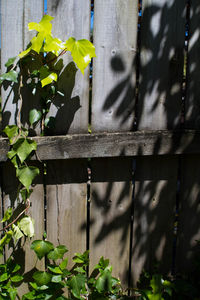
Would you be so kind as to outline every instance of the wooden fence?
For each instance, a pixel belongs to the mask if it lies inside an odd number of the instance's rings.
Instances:
[[[178,273],[189,272],[192,268],[192,259],[196,253],[196,242],[200,237],[200,134],[198,130],[200,126],[200,33],[199,20],[200,0],[192,0],[189,7],[187,0],[142,0],[142,17],[139,12],[140,6],[137,0],[94,0],[94,23],[93,38],[97,57],[93,60],[92,76],[88,67],[84,77],[70,61],[70,54],[64,58],[64,66],[60,88],[65,92],[65,98],[57,97],[50,113],[56,118],[55,129],[51,136],[41,138],[39,127],[35,129],[38,146],[38,156],[47,164],[47,174],[38,178],[31,199],[31,214],[35,221],[36,239],[41,239],[44,231],[48,232],[46,237],[55,244],[66,244],[69,250],[69,255],[90,249],[91,268],[102,255],[110,259],[115,275],[120,278],[125,286],[135,284],[143,268],[152,270],[156,261],[160,262],[159,267],[163,273]],[[41,20],[44,9],[42,0],[1,0],[1,70],[5,70],[4,65],[8,58],[13,57],[25,48],[32,34],[26,30],[28,22]],[[53,33],[64,40],[71,36],[90,39],[91,0],[48,0],[47,13],[55,17],[53,21]],[[2,137],[0,141],[2,213],[8,205],[15,205],[16,185],[12,169],[6,159],[6,153],[9,147],[7,139]],[[10,90],[2,88],[2,126],[16,123],[16,114],[18,110],[18,100]],[[25,272],[30,271],[34,264],[28,240],[19,254],[21,261],[24,259]],[[26,108],[34,107],[36,101],[27,90],[24,90],[23,124],[27,125]],[[91,122],[91,135],[87,132]],[[189,27],[189,38],[185,35]]]

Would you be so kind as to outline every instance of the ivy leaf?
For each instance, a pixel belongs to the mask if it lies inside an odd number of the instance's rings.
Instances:
[[[28,139],[20,138],[13,146],[13,150],[15,151],[19,158],[22,164],[26,158],[31,154],[31,152],[36,150],[37,148],[37,143],[34,141],[30,139]]]
[[[15,300],[17,295],[17,291],[15,287],[14,289],[13,285],[12,287],[10,287],[7,289],[9,293],[10,299],[11,300]]]
[[[29,191],[29,187],[32,183],[34,179],[40,172],[38,168],[31,166],[23,166],[17,169],[16,170],[16,174],[20,182],[26,187],[27,191]]]
[[[65,48],[65,46],[64,44],[61,40],[57,38],[53,38],[52,35],[47,35],[45,39],[44,47],[44,51],[47,52],[51,52],[53,53],[57,55],[55,56],[58,56],[59,52]]]
[[[8,274],[6,273],[2,273],[4,274],[0,275],[0,282],[6,281],[8,278]]]
[[[23,218],[18,222],[18,226],[23,233],[27,236],[31,238],[32,237],[34,236],[34,220],[32,219],[28,216],[27,216]]]
[[[7,68],[11,66],[11,64],[12,66],[15,60],[16,60],[17,56],[14,57],[10,58],[9,58],[7,62],[5,63],[5,67],[7,67]]]
[[[111,267],[107,267],[101,274],[98,278],[96,282],[95,286],[98,292],[100,293],[104,291],[106,291],[110,292],[112,289],[112,282]]]
[[[59,268],[63,271],[67,266],[68,262],[68,258],[66,258],[59,264]]]
[[[73,260],[75,263],[79,263],[83,264],[88,265],[89,261],[89,252],[87,249],[83,254],[79,253],[75,253],[75,257],[74,255]]]
[[[19,275],[15,275],[15,276],[10,277],[11,281],[14,282],[19,282],[23,280],[23,276]]]
[[[22,232],[19,228],[19,227],[14,224],[12,225],[13,233],[13,237],[15,240],[16,241],[22,237],[23,237],[23,233]]]
[[[161,296],[162,292],[162,278],[161,274],[154,274],[152,277],[151,282],[150,280],[150,285],[152,289],[154,294],[159,294],[161,297],[162,295]]]
[[[69,280],[68,284],[74,297],[79,298],[77,299],[82,299],[81,297],[82,289],[85,288],[86,278],[84,275],[80,274],[79,274],[75,276],[74,276]]]
[[[94,45],[89,41],[85,39],[80,40],[76,41],[76,39],[72,37],[71,37],[66,41],[65,45],[68,51],[69,50],[70,51],[73,59],[79,69],[81,70],[82,74],[84,74],[84,70],[88,65],[90,62],[92,57],[96,57]]]
[[[45,272],[40,271],[36,271],[33,275],[33,278],[35,281],[39,286],[46,285],[51,281],[52,277],[52,275],[51,274],[44,271]]]
[[[8,137],[11,145],[15,139],[18,135],[19,134],[19,130],[18,126],[14,125],[7,125],[3,131]]]
[[[40,111],[36,109],[32,109],[31,111],[30,109],[29,116],[29,121],[31,125],[32,125],[41,119],[42,115],[41,111]]]
[[[7,209],[1,222],[2,223],[7,221],[11,218],[13,211],[11,207]]]
[[[37,240],[33,241],[31,245],[31,250],[32,248],[35,252],[38,258],[41,259],[53,249],[54,249],[54,247],[52,243],[47,241],[40,240]]]
[[[17,83],[18,81],[18,73],[16,71],[12,70],[8,72],[1,75],[0,78],[0,83],[1,83],[5,80]]]
[[[51,280],[51,282],[58,283],[62,281],[62,276],[60,275],[54,275]]]
[[[29,23],[28,25],[29,31],[34,30],[38,31],[39,32],[45,32],[47,34],[51,34],[52,24],[50,23],[54,18],[48,15],[44,15],[40,22],[39,23],[33,22]]]
[[[57,267],[48,266],[48,268],[52,273],[59,274],[63,274],[63,273],[60,268],[56,266]]]
[[[54,260],[61,259],[63,258],[64,254],[68,251],[65,245],[60,245],[58,246],[50,252],[49,253],[47,257],[50,259]]]

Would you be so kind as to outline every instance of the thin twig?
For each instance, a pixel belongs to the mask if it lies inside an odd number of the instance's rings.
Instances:
[[[20,80],[18,92],[19,98],[20,100],[20,104],[18,114],[18,119],[17,123],[20,130],[21,128],[21,113],[23,101],[21,93],[21,89],[23,86],[23,77],[21,73],[20,75]]]
[[[27,212],[27,211],[30,207],[30,201],[28,198],[26,202],[26,207],[14,220],[2,229],[0,231],[4,231],[5,230],[15,223],[21,216],[22,215]]]

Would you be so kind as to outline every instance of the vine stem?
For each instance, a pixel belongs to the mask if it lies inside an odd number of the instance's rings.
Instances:
[[[21,121],[21,113],[23,101],[21,93],[21,90],[23,86],[23,78],[21,73],[20,76],[20,80],[18,93],[20,101],[19,109],[18,113],[18,117],[17,124],[19,128],[20,131],[21,129],[21,124],[22,126]]]
[[[26,201],[26,207],[14,220],[2,229],[0,231],[4,231],[5,230],[15,223],[23,214],[27,212],[30,207],[30,201],[28,198]]]

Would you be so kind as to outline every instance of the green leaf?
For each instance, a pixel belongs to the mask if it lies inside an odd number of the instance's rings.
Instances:
[[[11,229],[10,231],[6,232],[4,236],[0,241],[0,247],[2,247],[9,243],[13,235],[13,231]]]
[[[31,111],[30,109],[29,116],[29,121],[31,125],[32,125],[41,119],[42,115],[41,111],[39,111],[36,109],[32,109]]]
[[[19,228],[19,227],[14,224],[12,225],[13,233],[13,237],[15,240],[15,242],[22,237],[23,237],[23,233],[22,232]]]
[[[64,254],[68,251],[66,247],[67,246],[61,245],[59,246],[58,246],[50,252],[49,253],[47,257],[50,259],[54,260],[61,259],[63,258]]]
[[[52,273],[59,274],[63,274],[62,270],[57,266],[48,266],[48,268]]]
[[[17,56],[14,57],[10,58],[9,58],[7,62],[5,63],[5,67],[7,67],[7,68],[11,66],[11,64],[12,66],[15,60],[16,60]]]
[[[150,280],[150,285],[152,289],[154,294],[161,294],[162,292],[162,278],[161,274],[154,274],[152,277],[151,282]]]
[[[47,241],[39,240],[35,240],[31,245],[31,250],[32,248],[35,252],[38,258],[41,259],[53,249],[54,249],[54,247],[52,243]]]
[[[35,300],[35,291],[30,291],[32,292],[29,292],[24,295],[23,294],[22,300],[26,299],[31,300]]]
[[[109,263],[109,259],[104,259],[103,255],[100,259],[98,264],[96,265],[95,265],[94,269],[104,270],[107,266],[108,268]]]
[[[60,275],[55,275],[53,276],[52,277],[51,282],[58,283],[62,281],[62,276]]]
[[[101,274],[98,278],[95,285],[98,292],[100,293],[104,291],[110,292],[112,289],[112,278],[111,271],[110,267],[107,267]]]
[[[32,183],[34,179],[40,172],[38,168],[31,166],[22,166],[16,170],[16,174],[20,182],[26,187],[27,191],[29,191],[29,187]]]
[[[59,39],[57,38],[53,38],[52,35],[47,35],[45,39],[44,47],[44,51],[47,52],[51,52],[55,54],[57,57],[59,53],[59,52],[65,48],[65,46],[63,42]]]
[[[2,223],[7,221],[11,218],[13,211],[13,210],[11,207],[7,209],[1,222]]]
[[[84,275],[80,274],[77,275],[72,277],[68,282],[68,286],[69,286],[74,297],[79,298],[77,299],[82,299],[81,297],[82,289],[84,289],[86,281],[86,277]]]
[[[34,236],[34,220],[28,216],[27,216],[23,218],[18,222],[18,228],[19,226],[20,230],[22,230],[25,235],[31,238],[32,237]]]
[[[0,83],[1,83],[5,80],[17,83],[18,81],[18,73],[16,71],[12,70],[8,71],[10,72],[5,73],[0,76]]]
[[[23,276],[19,275],[15,275],[15,276],[10,277],[11,281],[14,282],[19,282],[23,280]]]
[[[63,271],[65,269],[66,269],[68,262],[68,258],[66,258],[59,264],[59,268]]]
[[[13,285],[12,287],[8,288],[8,292],[10,297],[10,300],[15,300],[17,295],[17,291],[15,287],[14,289]]]
[[[79,263],[83,264],[88,265],[89,261],[89,252],[88,250],[83,253],[84,254],[79,253],[75,253],[75,257],[74,255],[73,260],[75,263]]]
[[[28,139],[20,138],[13,146],[13,150],[18,156],[22,164],[26,158],[31,154],[31,152],[36,150],[37,148],[37,143],[34,141],[30,139]]]
[[[68,51],[69,50],[70,51],[73,59],[77,66],[81,71],[84,75],[84,70],[88,65],[90,62],[92,57],[96,57],[94,45],[89,41],[85,39],[80,40],[76,41],[76,39],[72,37],[71,37],[66,41],[65,45]]]
[[[6,281],[8,278],[8,274],[6,273],[2,273],[4,274],[0,275],[0,282]]]
[[[51,281],[52,277],[52,275],[51,274],[44,271],[45,272],[40,271],[36,271],[35,273],[34,271],[33,278],[35,281],[39,286],[46,285]]]
[[[7,125],[3,131],[4,132],[5,132],[9,139],[11,145],[15,139],[18,135],[19,134],[19,130],[18,126],[14,125]]]

